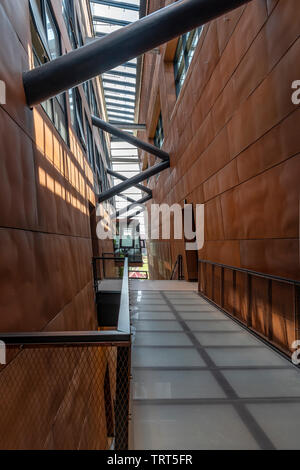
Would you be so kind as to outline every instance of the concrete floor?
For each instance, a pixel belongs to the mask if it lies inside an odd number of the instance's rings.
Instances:
[[[300,421],[300,372],[291,363],[200,297],[195,291],[195,285],[180,282],[180,291],[177,281],[163,281],[164,290],[155,289],[152,281],[134,281],[134,287],[131,291],[133,335],[133,356],[131,449],[165,449],[169,450],[220,449],[300,449],[299,425]]]

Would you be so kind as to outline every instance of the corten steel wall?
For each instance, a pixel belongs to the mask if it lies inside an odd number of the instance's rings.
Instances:
[[[300,30],[297,14],[299,7],[298,0],[255,0],[250,3],[206,25],[204,29],[178,100],[175,91],[173,61],[177,41],[161,46],[159,54],[146,53],[143,65],[139,122],[147,122],[147,132],[140,132],[138,137],[152,141],[160,110],[162,114],[165,138],[163,149],[171,154],[171,168],[160,175],[157,182],[154,176],[148,184],[153,190],[155,203],[205,203],[205,246],[199,253],[199,258],[299,280],[299,234],[300,110],[291,101],[291,83],[300,78]],[[168,279],[178,254],[183,254],[185,275],[186,261],[183,241],[150,240],[149,244],[151,277],[155,279]],[[163,2],[148,0],[148,13],[163,6]],[[155,160],[142,152],[143,168]]]
[[[291,102],[292,82],[300,78],[300,30],[297,14],[300,3],[296,0],[254,0],[249,4],[205,26],[183,87],[176,101],[173,61],[177,40],[160,48],[160,54],[146,54],[143,65],[139,122],[147,122],[147,132],[139,133],[139,137],[152,141],[160,112],[162,113],[165,138],[163,149],[169,152],[171,157],[171,168],[149,182],[156,203],[205,204],[205,245],[197,257],[209,261],[299,280],[299,233],[300,109]],[[201,265],[200,291],[210,299],[287,353],[291,352],[292,342],[299,337],[299,308],[295,287],[254,277],[249,291],[244,276],[229,269],[224,269],[224,279],[221,283],[221,268]],[[185,279],[189,278],[183,240],[150,240],[148,244],[150,273],[153,279],[169,279],[178,254],[183,255]],[[163,2],[148,0],[148,12],[161,7]],[[143,169],[153,162],[153,158],[142,152]]]
[[[93,173],[72,128],[70,126],[70,150],[65,144],[42,108],[38,106],[32,111],[26,106],[21,73],[29,69],[32,59],[31,39],[28,0],[0,1],[0,79],[5,81],[7,88],[7,104],[0,107],[0,153],[1,157],[0,186],[0,331],[83,330],[95,329],[96,325],[91,261],[92,249],[89,210],[89,202],[95,205]],[[52,5],[62,37],[62,50],[71,50],[62,14],[62,0],[53,0]],[[81,94],[84,107],[90,117],[85,96],[81,88]],[[111,251],[110,243],[102,251]],[[83,12],[88,12],[83,0]],[[99,140],[99,136],[95,131],[95,138]],[[86,16],[86,29],[89,21]],[[76,2],[78,10],[80,5]]]

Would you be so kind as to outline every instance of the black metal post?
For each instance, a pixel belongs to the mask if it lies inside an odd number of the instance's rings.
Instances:
[[[91,42],[86,45],[41,66],[25,73],[23,79],[25,92],[28,105],[33,106],[45,101],[50,98],[114,68],[153,49],[226,13],[252,0],[180,0],[149,15],[104,37]]]
[[[94,116],[92,116],[93,125],[112,135],[121,139],[141,149],[158,157],[163,160],[169,160],[169,154],[166,152],[146,142],[144,142],[131,135],[116,127]]]

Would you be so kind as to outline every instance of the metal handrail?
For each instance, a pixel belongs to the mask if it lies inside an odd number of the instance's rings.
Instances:
[[[118,333],[124,333],[130,336],[130,321],[129,298],[129,277],[128,260],[127,256],[124,260],[124,268],[122,286],[121,295],[121,299],[119,312],[118,323]]]
[[[110,331],[95,331],[51,332],[39,332],[31,333],[33,332],[15,333],[0,333],[0,341],[2,341],[8,345],[46,345],[55,344],[59,345],[66,344],[92,344],[120,342],[126,342],[130,341],[130,335],[116,330],[112,330]]]
[[[198,263],[203,263],[222,268],[227,269],[236,270],[234,271],[240,272],[258,277],[264,278],[267,279],[286,283],[294,285],[299,285],[300,287],[300,280],[296,280],[279,276],[258,272],[244,268],[237,267],[223,264],[202,259],[199,259]]]

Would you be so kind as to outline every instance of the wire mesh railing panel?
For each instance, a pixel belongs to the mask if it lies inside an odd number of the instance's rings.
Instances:
[[[11,450],[25,449],[70,450],[76,449],[95,450],[107,450],[111,448],[118,450],[127,449],[128,442],[129,377],[130,345],[126,343],[108,345],[98,344],[44,345],[27,345],[15,347],[8,346],[8,362],[6,366],[0,366],[0,449]]]

